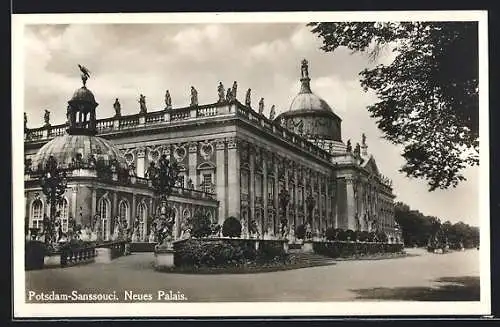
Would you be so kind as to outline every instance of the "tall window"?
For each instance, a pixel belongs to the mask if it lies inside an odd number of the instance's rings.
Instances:
[[[262,175],[258,174],[255,175],[255,179],[256,187],[255,186],[256,193],[256,197],[262,197]]]
[[[139,239],[144,242],[146,235],[146,230],[147,212],[147,208],[145,204],[144,203],[140,203],[137,208],[137,213],[139,221]]]
[[[62,199],[62,202],[57,205],[57,210],[60,214],[60,218],[61,226],[63,232],[67,232],[68,230],[68,202],[66,199]]]
[[[208,193],[213,193],[212,186],[212,174],[208,173],[204,173],[202,176],[202,182],[201,187],[202,185],[202,191]]]
[[[249,176],[247,171],[243,169],[241,171],[241,193],[244,194],[248,194],[249,192]]]
[[[300,187],[298,189],[298,201],[297,201],[299,206],[302,206],[303,200],[303,189],[304,188]]]
[[[101,222],[102,236],[104,240],[108,240],[109,234],[110,209],[110,205],[108,200],[103,198],[99,200],[99,211],[101,215]]]
[[[31,220],[32,228],[37,228],[42,229],[43,225],[43,205],[41,200],[37,199],[32,203],[31,210]]]
[[[274,178],[270,177],[269,179],[268,177],[268,199],[274,199]]]
[[[125,221],[127,221],[127,224],[129,224],[129,214],[129,206],[128,201],[124,200],[122,200],[119,204],[119,211],[120,222]]]

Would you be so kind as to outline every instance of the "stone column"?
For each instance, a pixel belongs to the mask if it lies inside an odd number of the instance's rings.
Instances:
[[[308,218],[308,213],[306,203],[307,195],[308,197],[308,192],[306,182],[306,178],[307,170],[303,169],[302,172],[302,182],[303,188],[302,186],[303,200],[303,207],[304,221],[301,223],[305,224]]]
[[[114,231],[114,229],[115,217],[118,216],[118,195],[116,191],[113,191],[112,203],[110,224],[110,235],[112,235]]]
[[[275,177],[274,180],[275,185],[274,186],[274,192],[273,197],[274,195],[274,201],[275,215],[273,223],[273,230],[275,235],[277,235],[279,231],[277,230],[276,229],[277,222],[276,221],[280,219],[279,214],[279,209],[280,211],[279,204],[279,200],[278,196],[279,192],[279,182],[278,165],[279,167],[278,161],[279,159],[276,155],[275,159],[274,172]]]
[[[92,190],[91,197],[92,195],[91,204],[91,212],[90,219],[94,220],[93,219],[93,218],[96,213],[97,209],[97,196],[95,188],[93,188]]]
[[[216,188],[217,198],[219,201],[219,206],[218,221],[221,226],[227,214],[226,191],[226,177],[225,173],[226,169],[225,160],[225,143],[223,139],[221,139],[216,141],[216,163],[217,167],[216,174]]]
[[[249,175],[250,180],[249,183],[249,204],[250,212],[249,219],[248,223],[255,219],[255,195],[256,197],[255,188],[255,149],[254,147],[250,145],[249,148],[249,170],[250,168]]]
[[[200,184],[197,178],[197,142],[193,142],[188,144],[189,152],[188,157],[189,177],[193,182],[195,189],[199,189],[199,184]]]
[[[347,224],[347,228],[353,230],[355,230],[356,224],[355,220],[356,206],[354,186],[353,176],[349,176],[345,178],[346,186],[346,192],[347,204],[346,208]]]
[[[288,191],[289,195],[290,196],[291,196],[290,192],[289,181],[289,164],[288,159],[286,159],[284,160],[284,164],[283,166],[285,171],[284,174],[284,188]],[[290,200],[285,209],[285,217],[288,223],[288,227],[290,224]]]
[[[292,222],[293,223],[295,228],[297,227],[298,217],[298,210],[299,212],[298,203],[298,190],[299,186],[298,179],[298,174],[297,169],[296,167],[293,171],[294,181],[295,185],[294,183],[294,208],[295,208],[293,213]]]
[[[228,200],[228,216],[233,216],[239,219],[240,217],[240,197],[241,193],[240,184],[240,156],[238,146],[238,140],[234,137],[227,139],[228,155],[228,166],[227,168],[228,172],[227,191],[229,195]]]
[[[137,162],[136,169],[137,177],[139,177],[144,178],[145,174],[146,165],[145,160],[145,150],[143,147],[139,147],[136,151],[137,155]]]
[[[84,222],[82,221],[77,220],[77,199],[78,187],[76,186],[72,188],[71,197],[71,210],[73,218],[78,224],[82,224],[83,227]]]
[[[262,235],[266,232],[266,228],[269,220],[268,209],[268,187],[267,182],[268,184],[267,178],[268,180],[267,161],[268,157],[267,156],[267,151],[266,153],[263,149],[262,158],[262,164],[263,168],[262,169],[263,174],[262,179],[263,186],[262,188],[263,208],[264,212],[263,214]]]
[[[132,196],[132,199],[131,212],[129,224],[129,228],[133,229],[133,226],[135,222],[136,216],[136,196],[134,193]]]

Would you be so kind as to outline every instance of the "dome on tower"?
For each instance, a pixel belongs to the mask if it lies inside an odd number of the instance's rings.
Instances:
[[[82,87],[76,90],[73,95],[70,101],[81,101],[88,102],[96,105],[96,101],[94,95],[90,90],[85,87],[87,86],[82,86]]]
[[[289,110],[280,114],[277,119],[282,125],[289,129],[310,139],[321,139],[341,142],[341,118],[335,114],[327,102],[312,92],[310,85],[310,79],[308,69],[308,62],[304,59],[301,63],[301,79],[300,77],[301,87],[299,92],[294,98],[291,103]]]

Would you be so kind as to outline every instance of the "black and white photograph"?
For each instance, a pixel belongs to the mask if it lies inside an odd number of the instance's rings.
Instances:
[[[23,317],[271,316],[408,315],[490,314],[489,183],[487,13],[479,11],[421,12],[380,12],[89,14],[13,15],[13,226],[14,316]]]

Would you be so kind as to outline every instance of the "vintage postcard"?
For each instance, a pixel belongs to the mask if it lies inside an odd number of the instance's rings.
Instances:
[[[490,311],[487,11],[428,12],[362,12],[13,15],[13,119],[14,259],[13,274],[15,318],[231,316],[488,315]]]

